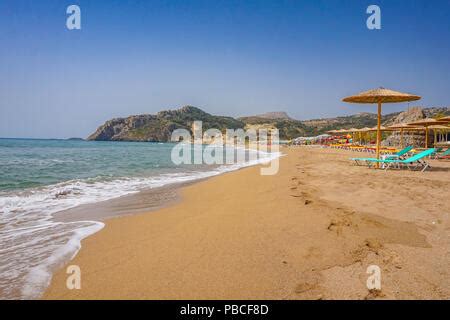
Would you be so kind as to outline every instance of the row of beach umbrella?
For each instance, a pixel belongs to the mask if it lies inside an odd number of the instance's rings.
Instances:
[[[376,156],[378,160],[380,158],[381,136],[382,131],[390,131],[397,130],[401,132],[415,130],[425,130],[426,134],[426,147],[428,147],[428,129],[432,128],[447,129],[446,125],[450,122],[450,117],[441,118],[437,120],[429,118],[424,119],[405,124],[399,124],[388,127],[381,126],[381,120],[382,104],[389,103],[397,103],[421,100],[420,96],[407,93],[404,93],[380,87],[380,88],[369,90],[343,99],[344,102],[360,104],[377,104],[377,126],[374,128],[368,128],[358,129],[354,128],[331,131],[328,133],[368,132],[373,131],[377,131]],[[434,127],[436,126],[443,126],[441,127]]]
[[[394,124],[390,126],[380,126],[380,131],[422,131],[426,129],[441,130],[450,130],[450,127],[445,124],[450,124],[450,117],[446,117],[439,119],[432,119],[428,118],[420,120],[416,122],[406,123],[402,123]],[[378,130],[377,126],[373,127],[357,128],[344,129],[332,130],[326,132],[330,134],[366,132],[374,132]]]
[[[408,123],[400,123],[385,127],[386,126],[380,126],[379,129],[381,132],[386,131],[400,131],[401,137],[401,142],[403,139],[403,133],[406,132],[421,131],[425,131],[426,136],[425,141],[425,147],[428,148],[428,132],[430,129],[435,131],[439,130],[444,131],[450,131],[450,126],[447,125],[450,124],[450,117],[446,117],[438,119],[428,118]],[[333,130],[327,131],[327,133],[332,134],[359,133],[375,132],[378,131],[378,126],[370,127],[372,128],[367,127],[358,129],[356,128]]]

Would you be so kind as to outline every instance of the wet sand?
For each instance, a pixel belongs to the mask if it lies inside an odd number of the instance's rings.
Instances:
[[[143,190],[139,192],[100,202],[81,205],[76,207],[61,211],[54,214],[54,220],[57,221],[67,222],[88,220],[103,221],[113,217],[117,217],[139,213],[150,212],[177,203],[180,199],[180,189],[196,182],[187,182],[185,183],[179,183],[151,189]]]
[[[51,285],[44,295],[45,299],[369,299],[376,298],[399,299],[450,299],[450,219],[450,161],[431,161],[433,168],[431,172],[385,171],[353,166],[348,159],[356,154],[348,151],[302,147],[281,150],[288,155],[281,158],[279,173],[273,176],[260,176],[259,167],[251,167],[219,176],[185,187],[181,191],[181,200],[153,212],[106,219],[105,229],[82,241],[82,249],[69,264],[79,265],[82,273],[80,290],[67,290],[65,268],[56,273]],[[366,286],[367,267],[371,265],[378,265],[381,270],[381,292],[369,291]]]

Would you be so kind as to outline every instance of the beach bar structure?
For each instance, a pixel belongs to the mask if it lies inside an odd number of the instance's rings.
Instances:
[[[384,88],[380,87],[380,88],[370,90],[351,96],[349,96],[343,99],[344,102],[362,104],[377,104],[377,131],[376,154],[376,158],[379,159],[380,158],[381,136],[381,121],[382,103],[398,103],[402,102],[415,101],[421,99],[420,96],[399,92]],[[377,162],[377,168],[379,165]]]

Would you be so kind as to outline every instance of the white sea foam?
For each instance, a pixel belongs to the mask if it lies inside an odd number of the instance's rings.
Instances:
[[[88,221],[80,221],[73,224],[74,229],[69,236],[68,241],[49,253],[48,257],[35,266],[30,268],[24,279],[24,283],[21,292],[21,298],[26,299],[31,299],[39,297],[40,293],[42,293],[49,284],[52,276],[52,272],[57,268],[62,266],[64,262],[73,259],[73,258],[81,247],[81,240],[90,235],[100,230],[104,227],[104,224],[100,222]]]
[[[79,205],[98,202],[137,192],[144,189],[160,187],[169,184],[192,181],[217,175],[244,167],[267,162],[279,157],[281,153],[266,153],[251,151],[259,154],[259,158],[238,164],[220,166],[208,171],[188,171],[176,173],[168,173],[150,177],[119,178],[112,180],[107,180],[95,178],[68,181],[40,188],[17,192],[13,194],[0,194],[0,276],[0,297],[8,299],[31,299],[38,298],[49,284],[53,271],[74,257],[80,247],[80,240],[98,231],[103,227],[102,223],[94,221],[59,222],[53,221],[53,214]]]

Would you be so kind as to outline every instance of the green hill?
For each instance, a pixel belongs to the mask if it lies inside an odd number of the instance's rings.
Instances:
[[[191,131],[193,121],[203,121],[203,131],[215,127],[223,132],[227,129],[247,128],[278,128],[281,140],[289,140],[301,136],[315,136],[334,129],[373,127],[377,122],[377,114],[369,113],[360,113],[355,115],[299,121],[291,118],[284,112],[274,112],[256,116],[251,116],[236,118],[212,115],[192,106],[186,106],[179,109],[162,111],[154,115],[147,114],[130,116],[126,118],[118,118],[107,121],[88,137],[89,140],[120,141],[146,141],[163,142],[170,141],[172,131],[176,129],[186,129]],[[382,116],[382,124],[390,124],[399,120],[403,121],[411,118],[436,117],[450,114],[450,108],[446,107],[440,108],[420,108],[416,107],[402,113],[397,112],[388,114]]]

